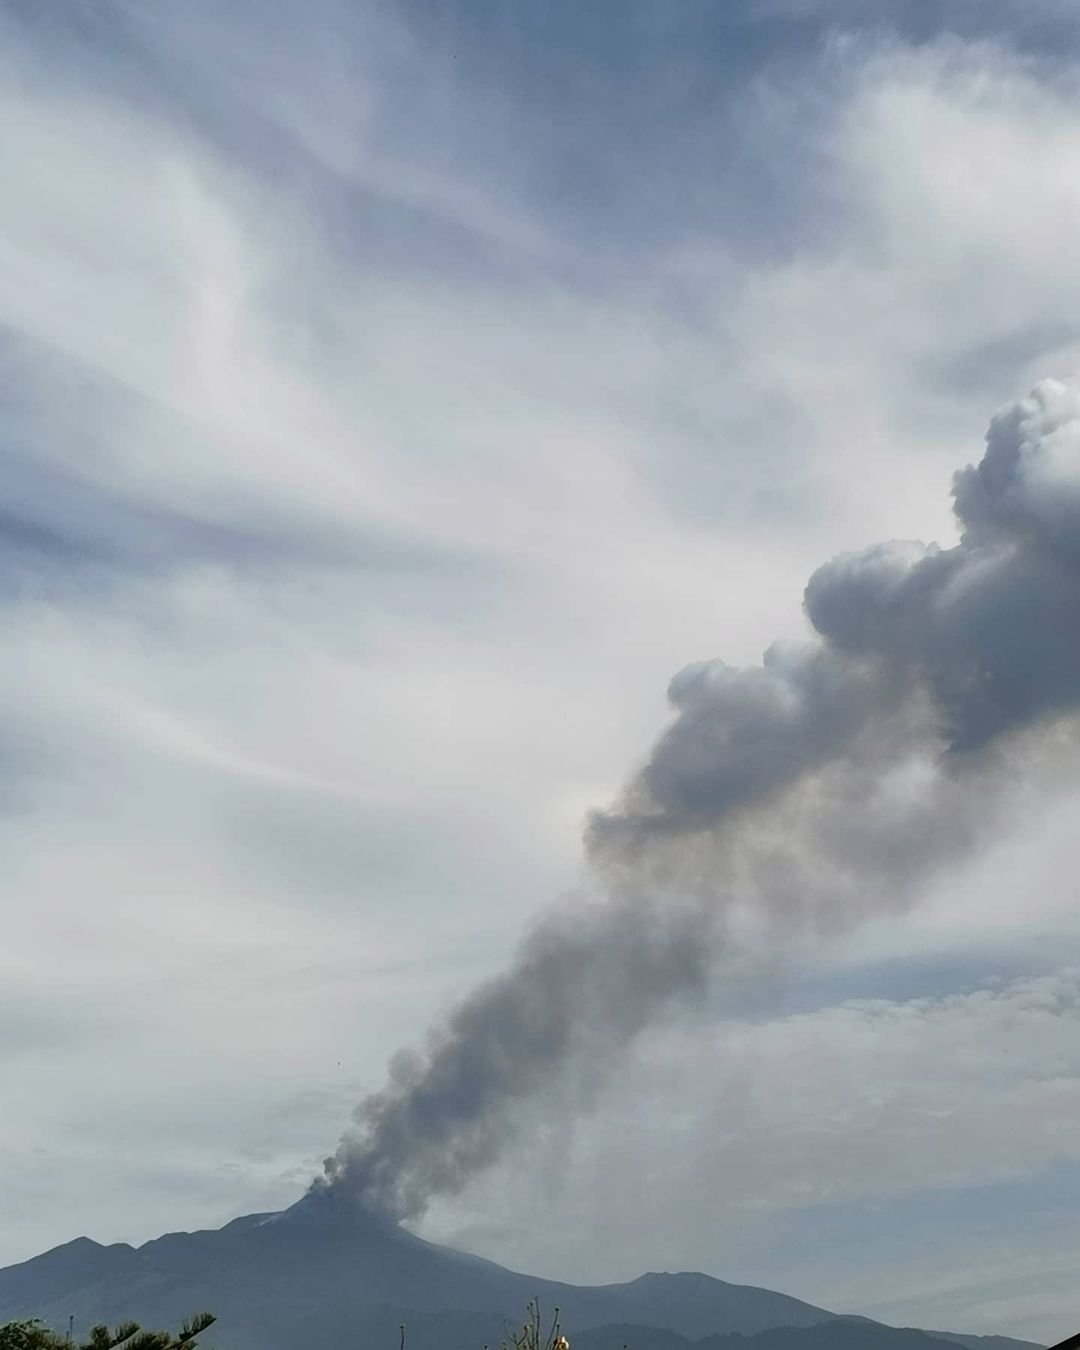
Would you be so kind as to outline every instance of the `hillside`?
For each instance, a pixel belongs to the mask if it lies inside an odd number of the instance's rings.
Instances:
[[[955,1350],[956,1343],[946,1337],[909,1328],[893,1328],[865,1319],[836,1317],[812,1326],[774,1328],[749,1336],[736,1333],[716,1333],[693,1340],[670,1331],[647,1326],[619,1324],[585,1330],[575,1338],[574,1350]],[[1008,1341],[1012,1350],[1025,1343]]]
[[[798,1350],[854,1346],[852,1327],[863,1337],[858,1350],[932,1350],[924,1333],[919,1344],[873,1341],[871,1331],[905,1335],[873,1324],[839,1319],[829,1311],[770,1290],[731,1284],[699,1273],[650,1273],[628,1283],[589,1287],[542,1280],[418,1238],[386,1220],[328,1203],[325,1197],[308,1197],[284,1212],[240,1218],[218,1230],[169,1234],[139,1246],[99,1244],[83,1237],[0,1272],[0,1322],[35,1315],[65,1329],[71,1314],[79,1327],[130,1316],[147,1325],[174,1325],[192,1311],[206,1307],[219,1315],[214,1342],[225,1350],[294,1350],[298,1346],[396,1345],[398,1324],[408,1324],[410,1350],[431,1350],[499,1343],[507,1325],[519,1322],[530,1298],[537,1297],[545,1309],[562,1308],[564,1326],[575,1337],[575,1350],[612,1350],[672,1350],[709,1336],[708,1350],[796,1350],[796,1345],[757,1343],[753,1338],[780,1328],[831,1331],[833,1340],[808,1337]],[[711,1341],[734,1335],[744,1338],[723,1347]],[[619,1328],[637,1328],[633,1337],[621,1339]]]

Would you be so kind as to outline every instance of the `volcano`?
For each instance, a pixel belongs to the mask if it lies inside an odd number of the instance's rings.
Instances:
[[[409,1350],[476,1350],[502,1342],[509,1326],[520,1325],[530,1299],[537,1297],[546,1313],[558,1307],[577,1348],[629,1343],[637,1350],[671,1350],[695,1340],[739,1333],[750,1337],[779,1328],[810,1329],[834,1322],[863,1328],[859,1345],[872,1350],[866,1329],[878,1324],[839,1318],[827,1310],[769,1290],[731,1284],[700,1274],[650,1273],[628,1283],[589,1287],[553,1282],[511,1271],[493,1262],[424,1241],[382,1215],[365,1212],[325,1191],[313,1191],[286,1211],[241,1217],[216,1230],[171,1233],[136,1247],[124,1244],[103,1245],[82,1237],[0,1272],[0,1323],[34,1315],[65,1331],[72,1315],[78,1330],[131,1317],[148,1326],[172,1326],[204,1307],[218,1315],[213,1341],[224,1350],[296,1350],[300,1347],[397,1347],[400,1324],[406,1324]],[[916,1332],[926,1345],[882,1345],[879,1350],[946,1350],[944,1345]],[[1014,1350],[1026,1343],[1008,1342],[984,1350]],[[962,1338],[972,1350],[976,1338]]]

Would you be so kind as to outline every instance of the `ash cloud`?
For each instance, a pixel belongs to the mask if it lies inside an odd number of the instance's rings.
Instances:
[[[615,805],[588,820],[584,840],[596,887],[589,896],[540,920],[505,973],[474,991],[430,1037],[424,1050],[395,1060],[386,1087],[365,1101],[315,1190],[329,1189],[399,1218],[418,1215],[434,1195],[455,1193],[501,1153],[551,1091],[570,1091],[579,1105],[617,1064],[620,1050],[673,1002],[700,994],[717,971],[735,970],[740,953],[799,934],[839,932],[865,917],[913,902],[934,872],[964,857],[1062,754],[1072,755],[1080,699],[1080,383],[1047,381],[993,418],[981,461],[956,473],[952,488],[961,541],[952,548],[893,541],[835,558],[812,575],[804,596],[813,642],[769,649],[760,667],[737,669],[715,660],[686,667],[668,688],[676,717]]]

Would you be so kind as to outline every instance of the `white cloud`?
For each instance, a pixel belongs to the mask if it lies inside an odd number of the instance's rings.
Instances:
[[[0,1186],[13,1210],[5,1259],[87,1228],[102,1237],[133,1236],[292,1198],[302,1164],[332,1146],[353,1087],[377,1077],[386,1054],[421,1034],[432,1009],[499,962],[531,912],[576,878],[580,815],[616,790],[656,732],[666,678],[695,657],[753,660],[771,638],[799,634],[801,584],[824,555],[883,536],[949,536],[947,475],[970,457],[994,403],[1078,359],[1075,230],[1080,111],[1072,92],[997,50],[882,51],[851,43],[829,57],[839,93],[774,91],[758,149],[784,163],[792,117],[812,108],[833,192],[829,211],[792,255],[744,263],[727,244],[720,198],[712,238],[660,238],[634,284],[574,284],[603,261],[608,242],[492,187],[489,163],[516,147],[485,145],[485,173],[441,175],[416,146],[371,149],[371,86],[306,47],[272,69],[276,94],[267,115],[332,175],[318,193],[267,175],[183,119],[25,64],[3,93],[0,318],[20,356],[18,452],[94,492],[99,545],[131,509],[277,542],[253,563],[193,544],[106,569],[105,580],[22,591],[5,612],[0,688],[21,748],[0,878],[17,1029],[44,1003],[71,1009],[71,1045],[12,1060],[17,1109],[0,1129]],[[723,1073],[706,1032],[656,1042],[630,1080],[638,1109],[584,1129],[556,1207],[582,1235],[506,1232],[492,1189],[473,1199],[508,1254],[582,1277],[658,1264],[714,1267],[747,1241],[762,1251],[785,1213],[1020,1175],[1071,1152],[1063,1122],[1076,1104],[1074,983],[1066,978],[911,1005],[854,1005],[723,1033]],[[1022,897],[1021,881],[973,875],[950,886],[918,925],[879,927],[835,960],[952,951],[992,917],[1011,941],[1070,927],[1060,889]],[[507,252],[506,269],[383,263],[319,195],[360,188],[429,213]],[[207,65],[212,49],[192,31],[186,69],[260,113],[267,70]],[[78,1154],[69,1125],[72,1094],[92,1102],[93,1148]],[[131,1170],[146,1181],[100,1222],[102,1189]],[[596,1256],[595,1197],[620,1239]],[[47,1149],[48,1164],[15,1189],[29,1147]],[[281,1126],[271,1108],[297,1092],[307,1104]],[[1062,870],[1073,856],[1063,815],[1053,845]],[[641,1180],[631,1200],[618,1199],[626,1166]],[[64,513],[28,488],[23,507]],[[229,1098],[207,1130],[205,1101]]]

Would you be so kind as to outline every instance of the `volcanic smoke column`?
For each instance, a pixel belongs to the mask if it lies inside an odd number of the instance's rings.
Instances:
[[[602,1078],[637,1033],[674,1000],[700,993],[724,956],[748,941],[845,928],[868,914],[912,902],[932,872],[965,855],[1054,750],[1073,745],[1080,702],[1080,383],[1047,381],[992,419],[982,460],[955,474],[952,493],[962,541],[952,549],[891,541],[829,561],[809,579],[804,606],[817,637],[808,645],[770,648],[759,667],[736,669],[716,660],[690,666],[675,676],[668,691],[675,718],[616,805],[589,818],[584,842],[597,885],[574,909],[550,912],[528,933],[510,970],[477,988],[430,1036],[424,1050],[395,1059],[386,1086],[363,1103],[317,1187],[399,1218],[417,1215],[434,1195],[454,1193],[498,1156],[537,1099],[554,1085],[572,1093]]]

